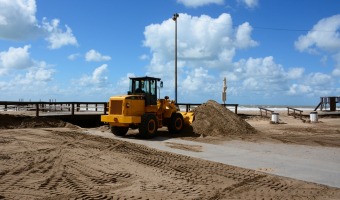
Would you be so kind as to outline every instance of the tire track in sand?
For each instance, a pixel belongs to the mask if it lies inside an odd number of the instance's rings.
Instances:
[[[19,134],[15,130],[9,131],[0,131],[0,141],[7,141],[1,143],[0,149],[1,154],[0,159],[0,198],[17,199],[33,199],[37,198],[60,199],[205,199],[322,199],[335,199],[340,198],[340,190],[320,185],[271,175],[250,170],[161,151],[126,142],[94,136],[86,135],[80,132],[65,129],[57,130],[30,129]]]

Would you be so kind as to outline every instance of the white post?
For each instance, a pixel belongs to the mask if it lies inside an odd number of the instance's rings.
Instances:
[[[226,77],[225,77],[223,81],[223,85],[222,96],[222,100],[224,103],[225,104],[227,98],[226,91],[227,90]]]

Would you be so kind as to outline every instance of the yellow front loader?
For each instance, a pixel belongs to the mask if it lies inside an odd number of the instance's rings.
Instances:
[[[151,137],[156,133],[158,128],[165,126],[168,127],[169,133],[178,133],[182,130],[184,125],[190,125],[194,119],[193,113],[181,113],[175,104],[175,102],[170,100],[166,95],[164,99],[157,99],[158,82],[162,88],[162,83],[160,78],[149,77],[136,77],[130,78],[130,87],[127,95],[116,96],[110,97],[108,104],[108,115],[101,115],[101,121],[109,124],[113,134],[120,136],[124,136],[130,128],[135,129],[139,128],[139,133],[144,137]]]

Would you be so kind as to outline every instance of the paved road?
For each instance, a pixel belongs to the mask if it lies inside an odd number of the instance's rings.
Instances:
[[[222,144],[209,144],[183,140],[174,138],[157,137],[151,140],[143,140],[131,138],[123,138],[114,136],[112,133],[89,130],[85,132],[106,137],[113,138],[130,142],[145,145],[152,148],[180,154],[203,159],[240,167],[257,170],[268,173],[321,184],[340,188],[340,148],[323,147],[287,144],[257,143],[241,141],[227,141]],[[195,148],[200,147],[200,152],[184,150],[168,147],[174,144],[183,145]]]

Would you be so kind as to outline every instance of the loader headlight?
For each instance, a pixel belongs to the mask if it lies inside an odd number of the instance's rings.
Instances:
[[[130,103],[126,103],[126,107],[129,108],[130,107]]]

